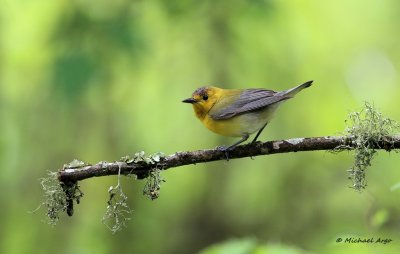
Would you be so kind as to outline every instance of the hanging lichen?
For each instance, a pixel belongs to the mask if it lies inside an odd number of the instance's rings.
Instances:
[[[349,177],[352,181],[352,187],[358,191],[364,190],[367,185],[366,174],[366,169],[370,166],[373,159],[377,152],[376,147],[380,148],[379,143],[382,141],[388,141],[390,142],[389,137],[399,131],[399,125],[393,120],[386,117],[373,106],[375,105],[366,102],[364,108],[360,111],[350,113],[347,120],[346,119],[347,126],[343,134],[346,138],[347,145],[344,145],[336,148],[335,151],[342,151],[350,148],[354,148],[354,165],[348,170],[349,174]],[[385,147],[385,149],[390,150],[390,147]]]

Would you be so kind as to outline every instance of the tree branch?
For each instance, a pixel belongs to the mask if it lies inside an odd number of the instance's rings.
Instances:
[[[192,164],[222,160],[226,160],[225,153],[216,149],[203,150],[179,152],[168,156],[162,157],[157,163],[147,163],[143,161],[137,162],[100,162],[96,164],[79,167],[72,167],[66,166],[58,172],[58,177],[60,181],[66,183],[71,182],[75,182],[93,177],[112,175],[118,175],[119,168],[122,175],[136,174],[139,179],[145,178],[149,173],[151,169],[157,168],[163,170],[182,166]],[[299,138],[284,140],[261,142],[239,146],[229,152],[230,158],[233,159],[283,153],[306,151],[331,150],[339,148],[346,150],[353,150],[356,146],[354,139],[342,136],[336,137],[321,137]],[[395,149],[400,149],[400,136],[394,136],[392,137],[387,137],[377,142],[371,141],[370,146],[371,149],[384,149],[388,151]]]

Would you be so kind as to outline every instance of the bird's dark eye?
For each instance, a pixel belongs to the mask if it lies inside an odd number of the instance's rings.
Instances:
[[[205,100],[208,100],[208,96],[207,95],[203,95],[202,99],[203,97],[203,100],[207,101]]]

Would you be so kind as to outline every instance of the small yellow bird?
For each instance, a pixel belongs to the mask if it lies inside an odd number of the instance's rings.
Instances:
[[[192,104],[196,116],[207,128],[216,133],[221,135],[235,137],[242,137],[239,141],[228,147],[221,147],[221,150],[225,151],[228,159],[227,151],[231,150],[241,143],[247,140],[251,134],[258,131],[252,142],[255,142],[265,127],[271,119],[275,111],[280,104],[288,99],[292,98],[299,92],[305,88],[310,87],[313,81],[308,82],[288,90],[277,92],[265,89],[223,89],[211,86],[203,87],[196,89],[191,97],[181,102]]]

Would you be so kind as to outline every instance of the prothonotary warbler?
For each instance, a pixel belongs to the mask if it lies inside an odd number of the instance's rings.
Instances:
[[[299,92],[305,88],[310,87],[313,81],[312,80],[288,90],[278,92],[261,88],[251,89],[223,89],[211,86],[197,88],[190,98],[183,100],[183,102],[192,104],[196,117],[210,130],[221,135],[235,137],[242,137],[239,141],[228,147],[221,147],[228,157],[228,151],[231,150],[241,143],[247,140],[251,134],[258,132],[252,142],[255,142],[263,130],[270,121],[275,111],[280,104],[288,99],[292,98]]]

